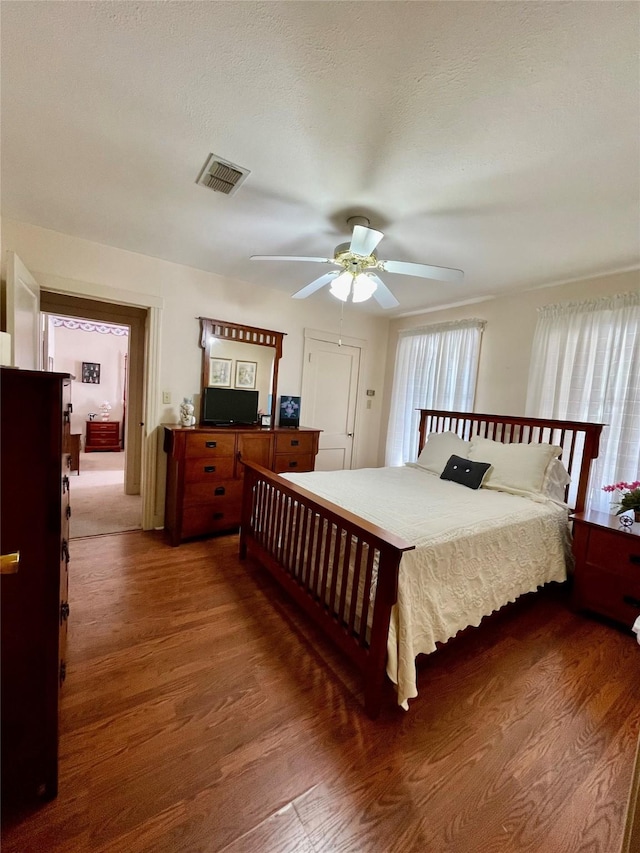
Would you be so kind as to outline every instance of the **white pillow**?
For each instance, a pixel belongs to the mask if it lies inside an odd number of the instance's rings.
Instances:
[[[418,465],[438,475],[442,473],[450,457],[454,455],[467,458],[472,442],[464,440],[449,430],[448,432],[430,434],[417,460]]]
[[[474,437],[472,443],[468,458],[475,461],[489,462],[493,466],[483,483],[483,488],[495,489],[520,494],[541,493],[547,468],[551,460],[558,457],[562,451],[561,447],[544,443],[519,444],[515,443],[509,444],[478,437]]]
[[[565,494],[565,487],[571,483],[571,478],[561,460],[557,458],[553,458],[548,465],[545,474],[542,487],[542,493],[553,500],[562,503],[566,503]]]

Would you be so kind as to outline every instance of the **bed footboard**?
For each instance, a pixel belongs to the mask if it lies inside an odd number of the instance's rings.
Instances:
[[[364,675],[365,710],[372,718],[378,715],[385,676],[387,644],[391,610],[397,599],[398,571],[402,554],[415,547],[403,540],[253,463],[246,461],[240,539],[240,557],[250,555],[265,567],[298,604],[356,665]]]

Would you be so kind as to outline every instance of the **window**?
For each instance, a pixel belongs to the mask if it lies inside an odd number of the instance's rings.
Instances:
[[[433,408],[472,412],[476,383],[481,337],[485,322],[476,318],[457,322],[434,325],[400,332],[397,349],[386,450],[386,465],[397,466],[417,459],[419,408]]]
[[[527,398],[527,413],[535,416],[604,423],[599,455],[595,461],[587,500],[590,508],[611,513],[611,495],[602,492],[602,485],[638,479],[640,474],[640,292],[589,301],[546,306],[540,309],[533,344]]]

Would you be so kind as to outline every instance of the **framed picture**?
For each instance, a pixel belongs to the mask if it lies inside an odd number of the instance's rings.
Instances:
[[[300,411],[300,402],[301,398],[298,396],[283,396],[280,398],[279,411],[279,426],[299,427]]]
[[[82,362],[82,382],[92,384],[100,384],[100,364],[98,363]]]
[[[235,387],[245,389],[255,389],[256,383],[257,362],[249,361],[243,361],[237,360],[235,371]]]
[[[231,373],[232,359],[211,357],[210,359],[209,380],[208,385],[215,387],[231,387]]]

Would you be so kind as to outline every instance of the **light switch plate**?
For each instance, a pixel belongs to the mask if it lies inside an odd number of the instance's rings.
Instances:
[[[171,402],[171,392],[169,391],[163,391],[162,394],[162,400],[163,404],[170,404]]]

